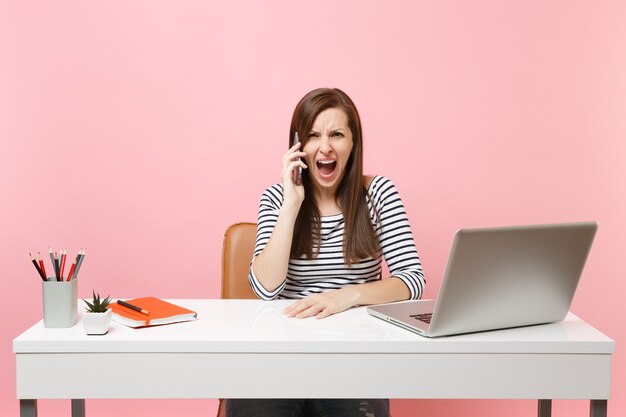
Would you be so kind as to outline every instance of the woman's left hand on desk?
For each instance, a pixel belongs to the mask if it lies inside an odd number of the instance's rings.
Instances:
[[[349,286],[343,288],[309,296],[292,304],[283,311],[286,316],[292,318],[305,318],[314,316],[318,319],[324,318],[336,313],[346,310],[357,304],[358,292],[354,286]]]

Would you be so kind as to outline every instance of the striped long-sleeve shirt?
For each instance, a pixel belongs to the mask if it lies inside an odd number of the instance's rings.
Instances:
[[[346,285],[364,283],[381,279],[382,263],[381,257],[365,259],[349,267],[345,262],[343,254],[344,220],[343,214],[321,216],[321,244],[317,256],[312,259],[301,258],[289,260],[287,275],[281,285],[273,291],[266,290],[255,275],[251,265],[249,275],[249,281],[255,293],[262,299],[269,300],[277,298],[284,299],[300,299],[312,294],[340,288]],[[423,272],[403,203],[393,183],[385,177],[375,176],[368,189],[370,200],[368,206],[373,224],[386,262],[391,275],[402,280],[410,291],[410,299],[422,298],[425,282]],[[253,260],[262,252],[268,242],[278,218],[279,211],[283,200],[283,185],[277,184],[270,187],[262,194],[259,207],[256,241]],[[377,212],[381,222],[375,221]]]

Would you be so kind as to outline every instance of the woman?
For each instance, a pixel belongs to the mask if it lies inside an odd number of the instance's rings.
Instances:
[[[341,89],[315,89],[303,97],[295,108],[290,129],[290,142],[297,132],[301,142],[291,146],[282,159],[282,184],[277,184],[264,191],[260,202],[255,252],[249,275],[251,286],[261,299],[299,299],[283,312],[289,318],[315,317],[320,319],[355,306],[421,298],[425,281],[404,207],[394,185],[383,176],[368,177],[363,175],[363,147],[360,117],[352,100]],[[373,407],[376,417],[388,415],[388,400],[284,400],[227,400],[227,414],[236,417],[256,415],[299,416],[302,410],[321,416],[364,416]],[[391,273],[389,278],[381,279],[383,255]],[[296,179],[298,168],[302,169],[301,185]]]

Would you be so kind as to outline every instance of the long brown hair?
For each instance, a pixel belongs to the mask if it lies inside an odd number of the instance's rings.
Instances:
[[[352,133],[353,147],[342,179],[337,190],[337,202],[344,216],[344,228],[343,255],[347,264],[351,265],[363,259],[380,256],[380,246],[370,216],[367,204],[369,198],[363,176],[363,143],[360,117],[355,105],[348,95],[336,88],[320,88],[307,93],[297,105],[293,113],[289,135],[289,147],[297,130],[304,149],[315,119],[323,111],[330,108],[342,109],[348,117],[348,125]],[[293,258],[305,257],[311,259],[319,252],[321,225],[321,217],[313,192],[313,186],[307,170],[303,170],[302,182],[305,189],[305,197],[296,220],[290,255]]]

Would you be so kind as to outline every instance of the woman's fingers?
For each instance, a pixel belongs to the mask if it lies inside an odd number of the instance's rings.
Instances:
[[[283,157],[283,178],[289,175],[293,175],[293,171],[298,167],[305,169],[307,168],[306,164],[302,160],[306,155],[306,153],[297,150],[299,143],[286,152]]]
[[[306,153],[298,151],[300,144],[296,144],[283,155],[282,165],[282,180],[284,195],[284,205],[295,205],[299,206],[304,199],[304,188],[301,184],[297,186],[295,180],[297,169],[307,169],[307,165],[303,162],[302,158],[306,156]]]
[[[315,317],[317,318],[315,319],[323,319],[335,313],[332,312],[327,308],[318,313]]]
[[[302,159],[306,156],[306,152],[288,152],[288,153],[284,155],[283,162],[283,166],[287,166],[289,164],[293,162],[303,162]]]
[[[302,318],[317,314],[322,307],[309,298],[304,299],[296,302],[284,310],[284,314],[288,317],[293,318]]]
[[[305,156],[306,154],[300,150],[301,144],[302,143],[298,143],[293,146],[287,150],[287,151],[283,156],[283,162],[287,161],[287,162],[296,158],[301,158]]]
[[[291,172],[297,168],[300,167],[304,169],[306,169],[308,168],[306,164],[303,161],[299,160],[295,160],[291,162],[290,162],[288,166],[288,171]]]
[[[296,315],[295,314],[295,318],[299,318],[299,319],[308,317],[315,316],[321,312],[325,307],[321,305],[317,304],[314,304],[301,311]]]
[[[304,304],[304,300],[300,300],[300,301],[295,302],[283,310],[283,314],[287,316],[288,317],[294,317],[301,311],[305,308],[308,308],[308,304]]]

